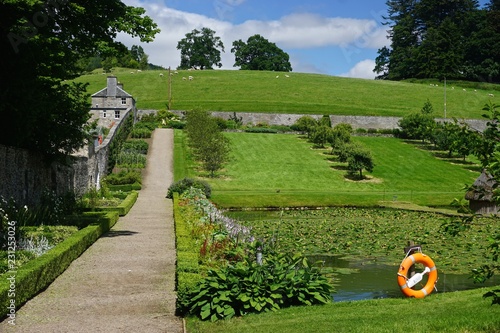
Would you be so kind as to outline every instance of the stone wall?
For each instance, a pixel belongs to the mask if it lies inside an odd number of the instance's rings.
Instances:
[[[55,191],[59,195],[71,192],[81,196],[93,186],[97,186],[100,179],[106,175],[108,164],[109,147],[123,121],[115,124],[101,145],[95,147],[93,142],[62,162],[51,162],[47,160],[40,154],[22,149],[0,145],[0,195],[7,199],[12,197],[18,204],[32,206],[39,203],[42,192],[47,189]],[[127,112],[124,119],[132,114]]]
[[[384,129],[395,129],[399,128],[398,122],[402,118],[398,117],[359,116],[352,116],[330,115],[332,126],[341,123],[346,123],[351,124],[354,129],[360,128],[369,129],[375,129],[379,130]],[[289,126],[295,123],[304,114],[283,114],[261,113],[236,112],[236,116],[241,118],[244,124],[257,124],[262,123],[270,125],[284,125]],[[482,120],[465,120],[471,127],[479,131],[483,131],[486,127],[486,121]],[[234,112],[210,112],[215,117],[219,117],[227,120],[228,119],[234,116]],[[436,118],[436,121],[441,122],[454,121],[451,119]],[[184,111],[177,110],[172,112],[179,116],[182,116]],[[323,115],[308,115],[316,119],[320,119]],[[146,111],[151,114],[151,109]]]

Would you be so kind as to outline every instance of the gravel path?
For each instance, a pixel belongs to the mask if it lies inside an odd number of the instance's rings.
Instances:
[[[113,229],[98,240],[43,292],[18,309],[16,316],[16,326],[9,325],[6,320],[0,324],[0,332],[35,332],[39,333],[72,332],[161,332],[178,333],[183,332],[182,320],[174,315],[175,309],[175,245],[172,202],[164,197],[172,180],[173,131],[168,129],[158,129],[154,133],[151,141],[146,171],[143,180],[143,188],[134,207],[125,217],[121,217]]]

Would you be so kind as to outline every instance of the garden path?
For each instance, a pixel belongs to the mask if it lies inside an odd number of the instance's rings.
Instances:
[[[129,213],[120,219],[110,232],[104,235],[99,239],[44,291],[21,307],[16,314],[16,326],[9,325],[6,320],[0,324],[0,332],[35,332],[39,333],[74,332],[138,332],[142,333],[153,332],[183,333],[182,320],[174,315],[175,309],[175,244],[172,202],[164,197],[172,180],[173,146],[173,131],[169,129],[159,129],[154,132],[151,142],[143,182],[143,187],[137,201]]]

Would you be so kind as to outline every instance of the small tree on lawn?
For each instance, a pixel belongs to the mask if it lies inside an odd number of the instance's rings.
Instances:
[[[199,150],[200,158],[203,164],[203,168],[210,173],[210,177],[214,177],[216,171],[222,169],[223,165],[228,159],[230,151],[230,144],[229,139],[224,136],[221,132],[218,132],[208,138],[202,145]]]
[[[369,172],[373,172],[374,164],[370,151],[363,147],[357,147],[351,151],[350,155],[347,160],[348,166],[348,173],[353,176],[358,174],[359,179],[363,179],[363,169]]]
[[[230,144],[228,139],[224,136],[219,127],[216,119],[212,117],[207,111],[193,110],[187,112],[186,117],[187,123],[185,128],[188,138],[188,145],[191,148],[196,159],[202,163],[203,169],[210,172],[210,176],[213,177],[216,171],[221,169],[224,163],[228,160],[230,149]]]
[[[324,148],[326,143],[327,143],[332,140],[330,138],[332,134],[332,130],[331,127],[323,126],[325,125],[319,125],[321,126],[316,126],[312,131],[310,137],[311,142],[313,143],[315,147],[320,148]]]

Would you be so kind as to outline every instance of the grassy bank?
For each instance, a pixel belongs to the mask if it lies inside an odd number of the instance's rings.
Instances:
[[[441,294],[434,294],[424,299],[387,299],[336,303],[323,306],[305,307],[298,307],[257,315],[250,315],[216,323],[202,322],[197,319],[191,318],[187,319],[187,330],[191,333],[217,332],[232,333],[252,333],[256,332],[291,333],[313,332],[317,333],[344,332],[369,332],[373,333],[400,332],[416,333],[425,332],[448,332],[452,333],[463,332],[500,332],[500,307],[491,305],[491,300],[481,299],[486,289],[474,290]]]
[[[213,201],[222,207],[274,207],[321,206],[374,206],[397,202],[409,202],[426,206],[447,206],[456,198],[461,198],[465,195],[462,189],[464,183],[472,183],[480,173],[468,164],[458,164],[436,158],[431,151],[418,149],[415,145],[393,138],[375,137],[356,137],[355,140],[364,143],[374,156],[375,168],[368,180],[356,181],[347,180],[345,167],[333,160],[328,150],[319,150],[311,149],[311,144],[295,135],[282,135],[239,133],[226,133],[232,144],[232,158],[218,178],[207,179],[213,188]],[[182,132],[177,132],[175,139],[179,142],[183,140]],[[175,154],[183,154],[177,150]],[[181,169],[186,170],[185,164]],[[197,170],[191,169],[192,174]]]
[[[315,74],[289,73],[287,79],[283,73],[257,71],[209,70],[211,71],[180,71],[172,76],[172,109],[185,110],[196,108],[213,111],[237,111],[316,114],[383,116],[403,116],[411,112],[419,111],[428,98],[434,107],[438,118],[443,116],[444,92],[442,84],[438,86],[427,84],[346,78]],[[127,69],[115,69],[111,74],[116,75],[126,91],[133,95],[140,109],[165,109],[168,101],[168,71],[138,71]],[[493,102],[498,102],[500,95],[493,86],[483,85],[484,89],[462,89],[458,84],[447,86],[447,117],[468,118],[481,118],[482,108],[490,98],[488,94],[494,94]],[[81,76],[76,81],[89,83],[88,92],[92,94],[106,87],[106,75],[101,75],[101,71],[96,71],[92,74]],[[194,76],[192,81],[182,79],[189,76]]]

